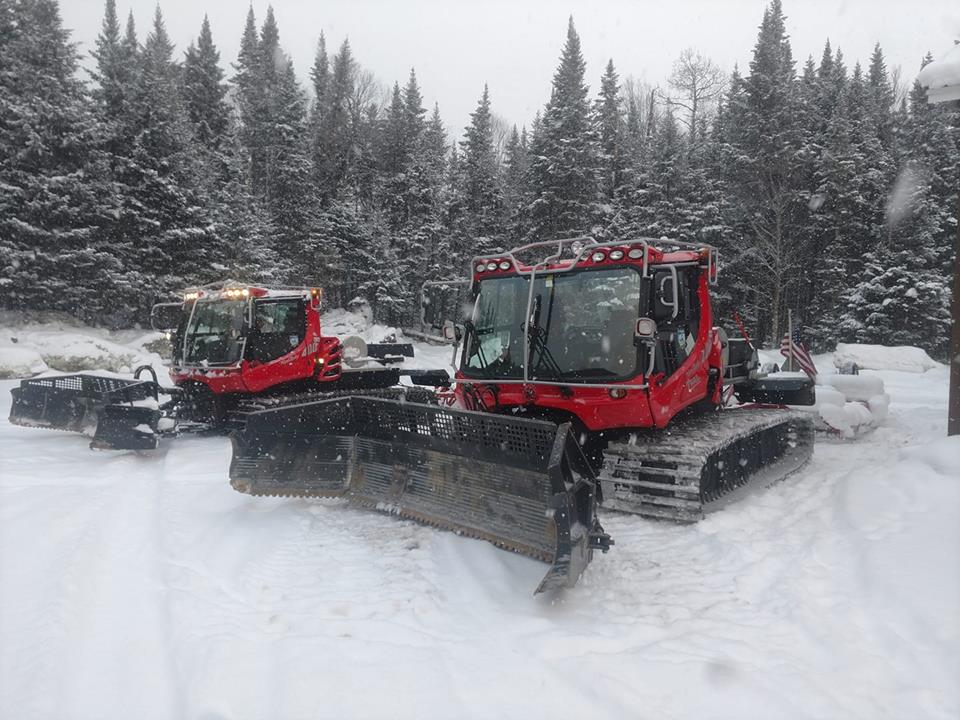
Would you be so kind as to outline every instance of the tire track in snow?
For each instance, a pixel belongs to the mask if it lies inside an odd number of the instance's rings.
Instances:
[[[68,669],[58,695],[59,717],[100,717],[117,705],[141,718],[171,718],[181,716],[177,681],[172,667],[169,640],[171,630],[161,569],[163,520],[160,516],[165,458],[161,453],[142,456],[129,453],[107,456],[106,466],[121,477],[105,496],[105,500],[94,519],[91,539],[73,555],[67,601],[72,609],[61,661]]]

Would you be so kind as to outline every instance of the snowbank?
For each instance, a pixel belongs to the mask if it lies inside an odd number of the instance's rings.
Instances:
[[[117,373],[129,373],[138,365],[151,363],[160,364],[160,357],[151,350],[162,337],[161,333],[132,330],[111,333],[106,330],[73,325],[61,321],[50,323],[9,324],[0,328],[0,343],[37,354],[46,365],[40,371],[48,369],[64,372],[99,370]]]
[[[929,357],[927,353],[922,348],[908,346],[890,347],[880,345],[860,344],[847,344],[839,343],[834,354],[834,365],[838,368],[855,363],[860,369],[883,370],[893,370],[920,373],[938,367],[938,363]]]
[[[0,349],[0,379],[22,378],[32,376],[47,371],[49,368],[37,351],[29,347],[22,347],[15,345],[2,345]]]

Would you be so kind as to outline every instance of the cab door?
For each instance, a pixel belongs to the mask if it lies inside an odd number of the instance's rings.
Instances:
[[[268,299],[255,300],[252,315],[252,323],[248,333],[244,356],[243,373],[244,383],[250,392],[258,392],[277,385],[310,377],[314,370],[313,358],[307,351],[305,340],[307,329],[307,302],[300,298]]]
[[[707,346],[709,322],[703,322],[699,293],[700,269],[697,265],[658,268],[654,273],[653,317],[657,322],[658,343],[655,360],[655,373],[651,379],[650,400],[652,414],[657,427],[665,426],[677,412],[706,396],[709,374]]]

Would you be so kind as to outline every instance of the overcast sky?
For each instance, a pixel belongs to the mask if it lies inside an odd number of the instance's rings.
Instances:
[[[438,101],[444,122],[458,134],[478,101],[484,82],[489,83],[494,112],[511,123],[528,124],[548,98],[551,80],[564,41],[567,18],[572,15],[581,39],[592,94],[608,59],[612,58],[622,79],[631,75],[653,84],[664,83],[672,63],[684,47],[695,47],[728,71],[737,63],[746,68],[767,0],[456,0],[273,0],[283,46],[292,58],[302,83],[306,83],[320,33],[324,32],[330,55],[347,36],[358,62],[373,72],[384,86],[405,82],[411,67],[415,67],[427,107]],[[810,53],[818,61],[826,38],[843,50],[850,69],[858,58],[866,65],[875,42],[881,42],[890,69],[901,65],[905,79],[915,76],[924,53],[943,54],[960,35],[960,0],[784,0],[787,26],[798,68]],[[245,0],[159,0],[168,30],[181,52],[198,33],[204,14],[208,14],[225,71],[236,58],[248,5]],[[102,20],[103,0],[61,0],[62,19],[85,55],[91,50]],[[151,23],[157,0],[116,0],[122,19],[132,9],[141,42]],[[266,14],[268,1],[253,0],[258,25]]]

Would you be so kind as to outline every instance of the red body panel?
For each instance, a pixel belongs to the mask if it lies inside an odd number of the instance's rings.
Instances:
[[[563,387],[546,384],[508,384],[478,381],[457,371],[456,403],[465,407],[473,407],[472,395],[460,386],[466,384],[476,389],[487,410],[494,410],[492,401],[496,396],[496,409],[501,411],[517,407],[542,408],[575,415],[588,430],[596,432],[615,429],[665,427],[677,413],[692,404],[705,399],[718,403],[721,390],[721,342],[713,323],[707,268],[702,264],[697,286],[700,314],[698,330],[694,346],[677,370],[666,379],[659,373],[647,379],[642,373],[628,380],[610,385],[648,385],[647,389],[627,389],[624,398],[613,398],[607,388],[579,388],[575,386]],[[650,248],[651,269],[665,264],[700,262],[703,256],[693,250],[664,253]],[[485,271],[483,277],[509,276],[515,272],[512,267],[508,270]],[[584,268],[612,264],[585,260],[577,265]],[[642,267],[642,260],[626,260],[615,264]],[[710,393],[710,369],[716,370],[718,377]],[[487,389],[495,385],[496,393]],[[549,269],[537,273],[549,274]],[[474,281],[481,279],[475,274]]]

